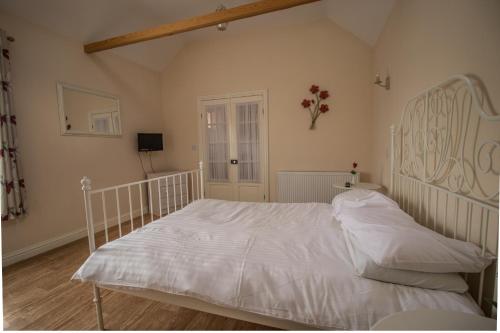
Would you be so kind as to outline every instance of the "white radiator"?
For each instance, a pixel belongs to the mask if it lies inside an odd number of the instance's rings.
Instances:
[[[343,185],[347,182],[352,182],[353,176],[350,172],[306,172],[284,171],[278,171],[278,202],[290,203],[311,202],[316,202],[331,203],[334,196],[344,191],[335,187],[334,185]],[[356,174],[356,182],[358,182],[359,174]]]

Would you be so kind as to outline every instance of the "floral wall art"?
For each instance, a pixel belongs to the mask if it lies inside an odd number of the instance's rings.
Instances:
[[[309,90],[314,97],[310,99],[303,99],[301,104],[305,110],[309,111],[311,118],[311,123],[309,129],[312,130],[316,128],[316,122],[320,115],[329,111],[330,110],[328,104],[324,101],[330,97],[328,90],[320,90],[320,87],[317,85],[312,85]]]

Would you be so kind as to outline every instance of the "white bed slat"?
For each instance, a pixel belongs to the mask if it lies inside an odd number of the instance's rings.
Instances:
[[[200,197],[200,186],[199,175],[197,172],[196,176],[197,192],[197,198],[199,201]]]
[[[184,191],[182,189],[182,175],[179,175],[179,189],[181,192],[181,210],[184,206],[183,205],[184,201],[183,194]]]
[[[173,194],[174,208],[174,212],[177,211],[177,207],[176,190],[176,184],[175,177],[172,178],[173,184]]]
[[[107,221],[106,201],[105,198],[105,192],[102,192],[101,194],[102,198],[103,216],[104,225],[105,237],[106,243],[109,242],[108,230]]]
[[[458,238],[457,237],[458,222],[459,218],[459,199],[460,198],[456,197],[455,206],[455,218],[454,235],[454,239]]]
[[[194,173],[192,172],[190,173],[191,179],[191,202],[193,202],[195,200],[194,195]]]
[[[439,202],[439,193],[436,189],[435,194],[436,192],[436,197],[434,211],[434,231],[438,230],[437,229],[438,208]]]
[[[445,198],[444,212],[443,229],[442,235],[446,236],[447,223],[448,215],[448,202],[449,196],[447,192]]]
[[[153,208],[152,191],[152,181],[149,181],[147,182],[149,194],[149,210],[151,222],[154,220],[153,212]]]
[[[170,215],[170,196],[169,192],[170,192],[169,188],[169,184],[168,181],[169,177],[166,177],[165,179],[166,189],[166,193],[167,211],[167,215]]]
[[[144,226],[144,215],[143,202],[142,185],[143,184],[138,184],[139,188],[140,205],[141,219],[141,227]]]
[[[117,214],[119,233],[119,237],[122,237],[121,220],[120,199],[119,201],[119,191],[117,187],[115,190],[116,198]]]
[[[133,217],[132,198],[131,195],[131,186],[128,186],[128,190],[129,208],[130,219],[131,231],[133,231],[134,230]]]
[[[186,205],[189,204],[189,187],[188,189],[189,184],[188,173],[186,173],[185,176],[185,185],[186,201]]]
[[[158,178],[157,183],[158,191],[158,195],[159,211],[159,216],[161,219],[162,215],[162,211],[161,194],[161,182],[160,184],[161,178]],[[168,204],[167,205],[168,207]]]

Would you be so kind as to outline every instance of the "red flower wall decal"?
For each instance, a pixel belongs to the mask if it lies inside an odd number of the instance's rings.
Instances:
[[[328,91],[324,90],[325,91],[321,91],[319,95],[320,99],[322,99],[323,100],[328,98],[329,96],[329,95]]]
[[[304,99],[301,103],[304,109],[308,109],[310,113],[311,117],[311,122],[310,129],[315,129],[315,125],[316,121],[321,113],[325,113],[329,111],[329,105],[324,103],[322,105],[320,102],[330,97],[329,91],[325,90],[320,90],[319,86],[314,84],[310,87],[309,91],[315,96],[315,100],[313,99]]]
[[[316,94],[319,90],[319,86],[315,85],[312,85],[310,89],[310,91],[312,94]]]

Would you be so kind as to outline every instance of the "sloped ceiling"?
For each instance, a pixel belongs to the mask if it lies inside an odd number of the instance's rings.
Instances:
[[[59,34],[76,40],[84,43],[98,40],[146,28],[213,11],[220,3],[228,7],[232,7],[251,2],[253,0],[79,0],[0,0],[0,11],[17,16]],[[368,44],[374,45],[396,0],[324,0],[319,2],[229,23],[229,29],[222,34],[236,34],[256,26],[269,28],[301,22],[312,21],[327,17]],[[200,30],[114,49],[109,51],[154,70],[159,71],[164,69],[186,42],[202,38],[215,38],[222,33],[211,27]]]

